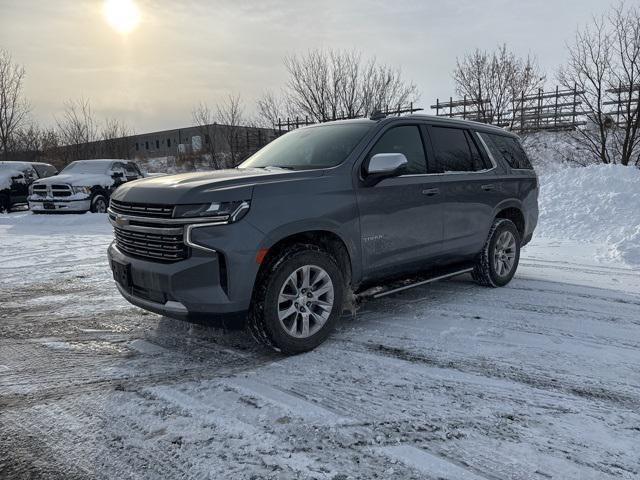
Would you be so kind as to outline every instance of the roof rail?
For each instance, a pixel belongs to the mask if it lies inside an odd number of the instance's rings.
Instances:
[[[411,104],[407,107],[402,108],[400,104],[395,108],[391,108],[387,107],[386,109],[382,111],[379,109],[374,109],[370,117],[371,121],[372,120],[378,121],[392,115],[399,116],[406,113],[412,114],[411,113],[424,110],[421,108],[414,108],[413,103],[409,103]]]

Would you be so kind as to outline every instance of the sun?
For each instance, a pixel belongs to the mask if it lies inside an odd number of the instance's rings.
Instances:
[[[139,24],[141,15],[137,6],[133,0],[105,0],[103,10],[107,22],[118,32],[122,34],[127,34],[133,31]]]

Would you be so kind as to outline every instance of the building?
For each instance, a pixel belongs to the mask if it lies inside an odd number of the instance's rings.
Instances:
[[[277,135],[275,130],[266,128],[239,126],[232,127],[226,125],[212,124],[210,125],[189,127],[141,134],[119,139],[125,141],[129,150],[129,158],[147,158],[186,155],[215,152],[223,154],[233,152],[242,158],[254,152],[274,139]]]
[[[248,126],[232,126],[217,124],[203,125],[146,133],[73,145],[58,146],[42,151],[10,151],[10,159],[24,161],[43,161],[52,163],[61,169],[73,160],[99,158],[124,158],[142,160],[163,157],[190,158],[209,158],[213,155],[222,160],[218,165],[234,166],[276,138],[278,134],[274,129]]]

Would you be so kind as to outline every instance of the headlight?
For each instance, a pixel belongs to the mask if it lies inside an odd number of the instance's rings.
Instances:
[[[87,186],[72,186],[73,191],[74,193],[78,193],[91,194],[91,188]]]
[[[202,204],[179,205],[175,207],[174,214],[174,218],[180,218],[223,217],[219,219],[230,223],[237,221],[244,217],[248,211],[250,206],[250,201],[244,200],[245,201],[222,202],[217,202]]]

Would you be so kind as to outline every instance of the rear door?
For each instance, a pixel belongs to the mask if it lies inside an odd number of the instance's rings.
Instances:
[[[127,162],[125,163],[124,164],[124,169],[127,181],[130,181],[142,178],[142,175],[135,164],[131,162]]]
[[[127,182],[127,175],[125,170],[125,166],[123,162],[114,162],[111,166],[110,170],[114,183],[112,190],[123,183]]]
[[[21,175],[15,178],[12,184],[11,191],[11,198],[13,203],[26,203],[28,194],[28,188],[38,177],[36,171],[30,166],[25,168],[21,169]]]
[[[469,129],[449,126],[429,125],[428,131],[435,158],[437,174],[440,179],[440,187],[444,197],[442,205],[444,219],[443,254],[452,255],[451,261],[457,255],[462,257],[478,253],[482,248],[493,220],[494,209],[500,200],[495,174],[495,167],[482,149],[478,147],[479,138]]]
[[[360,180],[356,190],[360,219],[364,275],[369,278],[402,273],[423,268],[426,262],[440,252],[443,230],[440,204],[442,197],[439,191],[437,179],[427,175],[427,159],[424,146],[424,133],[418,124],[404,124],[390,127],[380,133],[363,161],[379,153],[403,153],[410,164],[403,175],[384,179],[372,186],[367,186]]]

